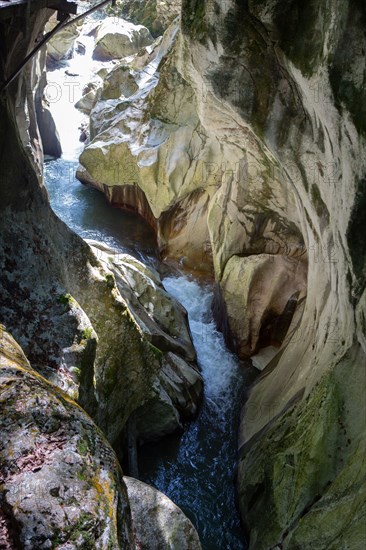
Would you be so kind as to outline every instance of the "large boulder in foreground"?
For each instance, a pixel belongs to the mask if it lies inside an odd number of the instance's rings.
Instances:
[[[183,514],[182,510],[173,503],[167,496],[146,484],[138,480],[128,477],[124,477],[130,501],[133,527],[137,547],[146,550],[154,549],[165,550],[201,550],[201,545],[196,530],[188,518]]]
[[[74,549],[78,548],[121,549],[133,549],[130,512],[121,470],[114,452],[88,415],[62,392],[32,369],[18,344],[0,324],[0,428],[2,436],[0,447],[0,548],[46,549],[53,548]]]
[[[93,54],[94,59],[102,61],[109,61],[115,59],[120,59],[138,52],[140,49],[149,45],[154,41],[148,29],[142,25],[135,25],[120,18],[110,17],[104,20],[98,29],[96,37],[96,42]]]

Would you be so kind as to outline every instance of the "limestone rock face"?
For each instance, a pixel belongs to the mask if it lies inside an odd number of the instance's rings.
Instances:
[[[152,43],[152,38],[148,29],[142,25],[135,25],[123,19],[114,17],[110,17],[103,20],[97,31],[96,38],[96,42],[93,54],[93,58],[102,61],[108,61],[114,59],[119,59],[128,56],[137,52],[142,48]]]
[[[196,356],[187,322],[187,314],[184,308],[165,291],[159,275],[153,268],[149,268],[128,254],[121,254],[103,244],[93,241],[88,241],[99,260],[115,280],[120,293],[128,306],[129,312],[147,341],[160,366],[149,392],[145,394],[145,404],[135,411],[136,421],[136,436],[141,440],[157,439],[182,427],[182,421],[195,417],[203,390],[203,380],[194,362]]]
[[[1,137],[2,178],[0,184],[1,211],[0,304],[0,317],[21,345],[31,363],[42,374],[78,401],[93,418],[111,443],[122,453],[125,437],[125,425],[131,415],[148,401],[158,396],[161,385],[159,378],[163,353],[155,349],[131,314],[128,304],[119,291],[112,273],[101,264],[88,245],[61,222],[51,210],[42,179],[42,144],[37,124],[33,85],[37,84],[41,74],[39,57],[29,64],[16,82],[10,86],[0,109],[0,120],[4,131]],[[9,52],[9,67],[18,66],[43,29],[50,12],[42,9],[36,13],[32,8],[30,24],[31,34],[26,37],[16,32],[16,25],[9,24],[3,37],[4,49]],[[176,353],[180,350],[192,360],[192,344],[183,338],[181,342],[159,328],[161,334],[176,346],[165,350]],[[173,406],[177,420],[172,429],[179,427],[181,413]]]
[[[228,327],[227,339],[231,341],[232,346],[241,357],[253,355],[259,348],[267,344],[281,344],[286,333],[297,301],[302,299],[306,294],[306,266],[299,260],[280,255],[259,254],[254,256],[244,257],[232,256],[226,264],[221,283],[221,290]],[[237,287],[240,280],[240,295]]]
[[[241,457],[239,475],[241,509],[251,534],[250,549],[274,547],[305,548],[315,544],[317,527],[324,518],[320,548],[329,548],[338,537],[347,546],[356,545],[360,530],[353,535],[340,514],[347,493],[356,496],[357,481],[343,495],[336,489],[353,476],[353,463],[365,468],[358,450],[362,440],[349,443],[346,457],[334,451],[343,433],[333,410],[338,407],[340,424],[362,425],[362,409],[347,413],[347,404],[358,394],[353,385],[340,406],[337,375],[341,367],[352,372],[363,388],[362,367],[365,363],[365,287],[366,245],[361,228],[365,223],[365,184],[366,162],[365,123],[365,7],[360,1],[329,0],[323,3],[282,0],[213,3],[183,0],[179,32],[166,31],[163,39],[145,59],[151,78],[149,86],[139,85],[140,93],[112,103],[97,103],[91,115],[93,139],[81,157],[80,179],[103,190],[112,200],[127,183],[141,190],[156,224],[161,250],[169,256],[183,257],[189,265],[213,268],[218,286],[216,310],[221,325],[243,355],[255,353],[260,345],[276,344],[279,350],[254,386],[245,407],[240,433]],[[329,385],[333,393],[319,406],[322,384]],[[306,446],[296,425],[307,426]],[[325,416],[316,423],[311,420],[314,410]],[[258,517],[267,519],[266,527],[254,525]],[[272,502],[274,513],[266,514],[268,501]],[[159,60],[157,74],[153,62]],[[364,514],[361,506],[355,516]],[[330,507],[326,518],[326,501]]]
[[[91,141],[82,153],[77,177],[83,182],[102,190],[113,204],[134,209],[146,218],[157,229],[160,246],[164,254],[184,260],[185,265],[207,270],[211,267],[210,248],[203,245],[210,242],[207,224],[208,204],[214,192],[214,186],[202,185],[202,178],[206,171],[206,162],[214,155],[215,145],[206,139],[196,111],[194,92],[175,67],[175,59],[167,55],[176,48],[177,23],[170,25],[163,38],[155,43],[150,54],[142,59],[136,57],[129,63],[131,84],[136,83],[138,90],[134,93],[126,93],[117,86],[113,87],[113,99],[105,99],[105,84],[90,115]],[[113,74],[119,75],[126,82],[126,63],[113,69]],[[139,190],[129,201],[124,199],[124,193],[132,187]]]
[[[45,91],[47,84],[46,61],[47,52],[45,48],[38,54],[37,60],[30,75],[32,81],[34,94],[34,100],[36,112],[36,117],[44,154],[57,158],[61,157],[62,151],[59,135],[45,96]]]
[[[19,346],[0,324],[0,392],[2,407],[0,421],[2,438],[0,447],[1,507],[0,540],[4,548],[20,547],[25,549],[63,547],[73,549],[85,547],[134,549],[128,498],[117,458],[102,434],[82,409],[32,369]]]
[[[154,548],[158,548],[162,550],[200,550],[201,547],[198,535],[193,525],[183,513],[167,496],[146,484],[138,480],[128,477],[124,477],[130,501],[133,527],[137,547],[146,550]]]
[[[291,406],[274,422],[268,425],[264,437],[255,437],[243,447],[238,475],[240,500],[242,512],[251,531],[250,548],[268,549],[278,544],[287,549],[303,548],[307,550],[315,546],[322,549],[336,549],[341,544],[348,548],[362,548],[366,533],[365,517],[366,473],[365,445],[366,413],[365,401],[362,397],[366,382],[364,354],[355,345],[317,384],[305,401],[301,402],[301,395],[296,396],[298,407]],[[262,406],[255,413],[271,417],[270,404]],[[271,519],[259,512],[265,509],[271,509]],[[347,372],[348,384],[344,384],[344,372]],[[252,420],[247,416],[247,424]]]

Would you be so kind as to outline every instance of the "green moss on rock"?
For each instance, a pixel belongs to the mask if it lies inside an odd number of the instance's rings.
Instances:
[[[365,390],[364,353],[356,345],[343,358],[334,369],[325,374],[304,401],[279,417],[258,437],[242,451],[239,467],[239,495],[241,509],[250,533],[250,550],[267,550],[278,545],[283,549],[324,550],[335,547],[333,543],[342,541],[343,548],[362,548],[353,541],[363,540],[358,522],[365,518],[366,507],[363,496],[366,491],[366,465],[364,433],[366,421],[365,401],[361,404],[358,398]],[[344,383],[345,372],[351,381],[348,388]],[[350,502],[354,503],[354,508],[350,509]]]

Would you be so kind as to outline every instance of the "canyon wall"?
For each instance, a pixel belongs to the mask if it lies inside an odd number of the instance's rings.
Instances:
[[[129,182],[142,191],[156,222],[160,247],[165,256],[180,258],[190,268],[214,270],[217,286],[215,313],[228,342],[243,358],[252,355],[265,345],[277,348],[277,353],[264,369],[245,404],[240,431],[238,486],[242,516],[250,535],[250,548],[336,548],[341,543],[348,547],[361,548],[365,535],[365,455],[365,384],[366,344],[365,237],[365,91],[366,11],[362,1],[330,0],[303,4],[297,0],[231,1],[222,2],[183,0],[181,22],[167,30],[158,51],[145,56],[145,68],[158,59],[150,85],[108,103],[99,95],[91,110],[91,140],[81,157],[80,180],[108,190],[111,202]],[[139,86],[138,65],[131,72]],[[102,168],[117,163],[118,172]]]
[[[173,24],[151,51],[135,58],[129,70],[136,84],[124,87],[123,97],[109,98],[104,84],[91,109],[91,139],[80,160],[79,179],[105,191],[112,202],[129,200],[156,227],[162,254],[180,259],[192,269],[214,271],[217,284],[215,312],[229,343],[243,358],[270,344],[278,350],[252,389],[244,409],[240,430],[238,484],[241,513],[250,537],[250,548],[362,548],[365,534],[365,367],[366,363],[365,218],[366,119],[365,108],[365,6],[360,0],[327,0],[302,4],[299,0],[213,1],[183,0],[181,20]],[[0,105],[1,143],[1,319],[21,344],[34,369],[67,391],[74,389],[70,366],[81,370],[78,399],[118,448],[129,416],[152,399],[161,367],[161,355],[141,331],[116,283],[118,270],[100,262],[89,246],[69,230],[51,211],[42,181],[42,149],[36,118],[33,94],[42,73],[30,64],[2,96]],[[1,71],[8,76],[28,53],[52,12],[46,9],[31,13],[28,35],[19,31],[22,19],[15,15],[1,35]],[[119,87],[129,78],[124,68]]]
[[[45,54],[41,53],[33,58],[7,88],[3,88],[0,103],[1,136],[0,141],[1,168],[0,191],[0,301],[1,383],[2,399],[5,405],[0,414],[6,445],[0,449],[1,474],[4,478],[0,491],[1,508],[0,537],[9,547],[46,548],[66,542],[70,548],[86,547],[92,541],[100,548],[135,548],[135,532],[131,525],[129,502],[116,455],[105,439],[109,440],[121,458],[126,448],[126,425],[132,413],[138,413],[142,433],[147,437],[157,437],[181,427],[181,419],[194,415],[202,388],[199,375],[192,365],[195,357],[183,309],[169,302],[168,313],[179,318],[185,328],[188,341],[182,346],[152,319],[145,333],[132,313],[149,316],[126,284],[124,295],[109,264],[100,262],[90,246],[67,227],[52,211],[43,181],[43,148],[37,120],[36,103],[42,100]],[[44,2],[32,2],[29,13],[25,7],[11,6],[1,9],[2,30],[0,39],[1,71],[6,80],[42,38],[46,23],[54,12],[44,7]],[[161,544],[167,544],[161,519],[170,516],[162,503],[161,517],[157,514]],[[74,493],[66,487],[67,476],[76,477]],[[71,520],[67,522],[61,507],[70,505]],[[200,548],[192,526],[192,548]],[[84,408],[103,431],[104,436],[75,400]],[[140,517],[144,498],[141,492],[141,506],[134,516]],[[52,508],[54,516],[48,516],[47,508]],[[132,438],[140,436],[135,428]]]

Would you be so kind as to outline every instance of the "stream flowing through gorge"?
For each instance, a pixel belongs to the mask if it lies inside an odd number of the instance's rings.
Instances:
[[[197,281],[189,273],[179,276],[166,276],[163,281],[166,290],[180,301],[188,311],[191,331],[205,385],[203,402],[196,420],[187,424],[183,433],[170,436],[157,443],[148,443],[139,449],[139,478],[167,494],[192,521],[197,529],[204,550],[238,550],[247,548],[235,502],[235,477],[238,421],[244,393],[252,375],[251,370],[246,368],[227,350],[221,333],[217,331],[211,313],[212,283]],[[92,61],[90,53],[92,39],[83,36],[88,44],[86,56],[76,55],[64,66],[48,73],[49,86],[46,90],[63,148],[62,159],[45,161],[45,180],[53,210],[72,229],[82,237],[103,242],[122,252],[126,252],[155,267],[159,264],[155,235],[147,223],[139,217],[131,213],[112,208],[100,192],[80,184],[75,177],[79,154],[83,147],[79,140],[79,127],[86,118],[74,106],[96,63]]]

